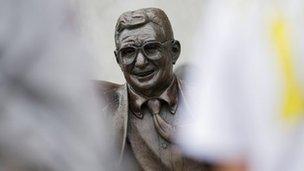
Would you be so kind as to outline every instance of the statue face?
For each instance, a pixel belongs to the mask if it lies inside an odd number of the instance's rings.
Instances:
[[[124,74],[124,76],[128,84],[135,90],[143,94],[150,96],[156,96],[165,88],[170,84],[173,78],[173,66],[172,55],[170,51],[171,40],[165,40],[165,37],[159,28],[155,25],[151,23],[148,23],[143,26],[138,28],[130,29],[126,29],[122,31],[118,39],[117,49],[119,50],[116,53],[118,62]]]

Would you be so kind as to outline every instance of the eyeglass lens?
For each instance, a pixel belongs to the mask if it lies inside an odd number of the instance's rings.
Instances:
[[[133,61],[135,58],[137,54],[139,49],[142,49],[142,51],[146,57],[153,59],[153,57],[157,56],[161,50],[161,44],[156,42],[154,43],[149,43],[145,44],[141,47],[137,47],[133,46],[122,48],[119,52],[119,54],[123,61],[128,63]]]

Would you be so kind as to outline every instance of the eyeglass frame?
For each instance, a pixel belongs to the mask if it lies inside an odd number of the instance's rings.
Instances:
[[[144,49],[145,46],[149,44],[156,43],[158,43],[159,44],[161,49],[164,49],[168,43],[169,43],[173,44],[175,40],[168,40],[163,42],[153,41],[149,41],[144,43],[140,46],[132,45],[128,45],[124,47],[117,49],[116,48],[114,52],[117,58],[121,58],[119,60],[123,62],[125,64],[129,64],[133,63],[138,55],[139,51],[140,50],[144,56],[151,60],[156,60],[160,58],[154,58],[152,57],[151,59],[151,56],[147,55]],[[123,59],[120,54],[121,50],[126,49],[124,48],[128,48],[130,47],[135,49],[135,53],[131,60],[129,61],[131,62],[124,62]],[[158,56],[156,55],[155,55],[153,56]]]

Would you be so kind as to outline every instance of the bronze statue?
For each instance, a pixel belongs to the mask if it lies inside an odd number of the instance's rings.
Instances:
[[[176,62],[180,54],[181,49],[179,41],[174,39],[172,28],[168,18],[162,10],[155,8],[147,8],[126,12],[121,15],[118,20],[115,29],[115,41],[116,47],[115,54],[116,60],[120,67],[127,83],[122,85],[101,81],[97,82],[100,91],[106,100],[106,105],[112,115],[119,147],[121,160],[123,160],[125,153],[131,153],[137,163],[139,168],[143,170],[203,170],[206,168],[200,163],[183,156],[178,148],[174,143],[174,136],[175,130],[178,125],[180,112],[178,107],[185,99],[182,92],[183,85],[180,77],[173,72],[173,66]]]

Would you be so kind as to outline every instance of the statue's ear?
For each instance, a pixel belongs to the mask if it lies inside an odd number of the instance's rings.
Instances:
[[[172,42],[171,51],[173,55],[173,63],[174,65],[179,57],[181,50],[181,46],[179,42],[180,41],[174,40]]]

